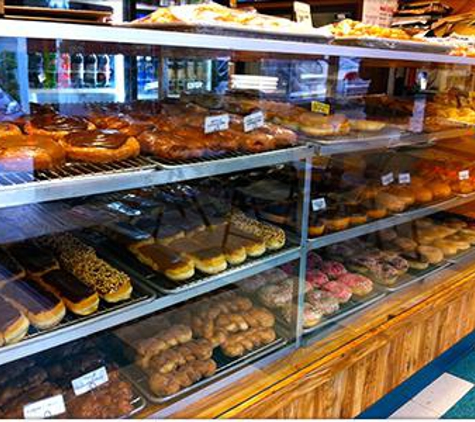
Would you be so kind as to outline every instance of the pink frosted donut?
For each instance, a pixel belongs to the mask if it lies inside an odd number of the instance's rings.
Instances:
[[[330,279],[336,279],[342,275],[347,273],[347,271],[343,264],[339,262],[335,261],[325,261],[319,266],[320,270],[324,272]]]
[[[337,279],[337,283],[338,282],[342,283],[347,286],[351,289],[352,293],[358,296],[363,296],[369,294],[373,289],[373,282],[368,278],[358,274],[348,273],[343,275]]]
[[[307,271],[307,275],[306,276],[307,282],[311,284],[312,286],[316,288],[320,287],[329,282],[329,279],[325,273],[321,271],[317,270],[309,270],[311,271]]]
[[[336,281],[332,281],[322,286],[322,289],[327,291],[331,293],[335,298],[337,298],[340,303],[346,303],[351,299],[352,295],[352,291],[349,287],[342,283]]]

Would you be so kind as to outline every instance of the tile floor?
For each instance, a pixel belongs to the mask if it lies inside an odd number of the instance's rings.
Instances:
[[[370,419],[374,418],[383,419],[475,419],[475,333],[472,333],[448,351],[432,362],[363,413],[358,418]]]

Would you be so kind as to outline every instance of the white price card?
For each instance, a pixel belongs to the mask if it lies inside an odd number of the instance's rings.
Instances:
[[[244,128],[244,132],[249,132],[254,130],[263,126],[265,122],[264,115],[265,114],[261,111],[257,111],[255,112],[250,114],[244,117],[243,122]]]
[[[103,384],[107,383],[109,379],[106,368],[103,366],[80,377],[73,380],[72,385],[75,395],[78,396],[88,392],[94,389]]]
[[[410,184],[411,182],[411,177],[410,173],[399,173],[398,178],[399,184]]]
[[[386,174],[381,177],[381,182],[383,186],[386,186],[394,182],[394,176],[392,172]]]
[[[464,170],[459,172],[459,180],[468,180],[470,177],[470,171],[468,170]]]
[[[32,403],[28,404],[23,407],[23,414],[25,419],[42,419],[49,418],[65,413],[66,411],[64,400],[62,394],[55,396]]]
[[[229,129],[230,118],[228,114],[222,114],[220,115],[209,116],[205,118],[204,129],[205,134],[209,134],[215,132],[223,131]]]
[[[189,91],[194,90],[198,90],[203,88],[203,82],[201,81],[188,81],[186,85],[186,89]]]
[[[295,17],[297,22],[309,27],[313,27],[313,22],[312,17],[311,8],[310,4],[305,3],[296,1],[295,0],[293,4],[295,15]]]
[[[312,201],[312,210],[314,211],[318,211],[326,209],[326,207],[327,207],[325,198],[321,197],[323,198],[317,198],[313,200]]]

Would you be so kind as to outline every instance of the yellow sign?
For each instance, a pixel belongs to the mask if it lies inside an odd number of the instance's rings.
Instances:
[[[324,103],[316,101],[312,101],[311,106],[311,111],[316,113],[320,113],[325,115],[329,115],[331,111],[331,108],[329,104]]]

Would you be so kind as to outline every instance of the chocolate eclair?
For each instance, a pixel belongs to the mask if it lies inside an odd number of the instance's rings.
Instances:
[[[14,257],[4,249],[0,247],[0,285],[7,281],[11,281],[25,276],[26,274],[24,269]]]
[[[137,140],[133,137],[116,130],[83,130],[70,133],[64,136],[61,142],[66,152],[67,157],[72,160],[97,163],[106,163],[125,160],[129,158],[138,156],[140,152],[140,145]]]
[[[1,290],[0,293],[3,296],[25,315],[36,328],[45,329],[53,327],[61,321],[65,314],[66,310],[64,304],[59,298],[32,279],[26,278],[7,283]]]
[[[29,322],[25,315],[0,296],[0,346],[7,344],[11,344],[20,341],[27,333],[29,326]]]
[[[88,315],[94,312],[98,309],[99,301],[99,297],[96,291],[91,287],[78,279],[74,275],[63,270],[59,269],[48,272],[37,279],[42,286],[59,296],[64,302],[68,310],[78,315]]]
[[[33,276],[39,276],[51,270],[59,268],[59,264],[53,254],[47,250],[38,246],[31,242],[25,242],[23,243],[17,243],[9,246],[8,251],[25,269],[27,273]]]

